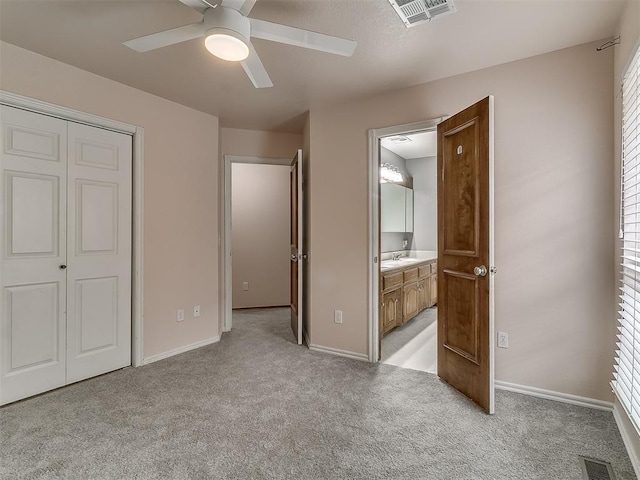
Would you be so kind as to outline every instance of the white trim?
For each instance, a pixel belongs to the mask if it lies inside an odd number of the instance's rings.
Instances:
[[[379,291],[379,271],[378,266],[380,250],[379,237],[379,141],[382,137],[400,134],[406,134],[435,129],[447,116],[419,122],[375,129],[369,129],[368,134],[368,142],[369,172],[368,177],[369,183],[368,206],[368,291],[368,362],[377,363],[379,354],[378,349],[379,338],[378,320]]]
[[[183,353],[215,343],[219,342],[220,338],[219,335],[214,337],[197,342],[165,352],[148,357],[143,360],[143,365],[146,365]]]
[[[144,180],[144,128],[112,120],[102,117],[5,91],[0,90],[0,103],[5,105],[78,123],[126,134],[132,136],[133,144],[132,158],[133,168],[132,219],[133,223],[132,236],[132,327],[131,363],[134,367],[143,364],[143,320],[144,316],[143,291],[144,280],[143,275],[144,246],[143,242]]]
[[[378,349],[379,337],[378,327],[379,323],[379,264],[380,260],[379,213],[379,137],[376,130],[368,130],[369,167],[368,244],[369,259],[368,264],[368,324],[368,360],[372,363],[377,363],[379,355]]]
[[[296,289],[297,293],[296,304],[297,328],[297,341],[298,345],[303,345],[303,324],[304,298],[303,294],[304,290],[304,257],[303,253],[304,245],[304,203],[303,178],[303,154],[302,149],[298,149],[293,159],[290,163],[290,183],[295,182],[296,194],[296,218],[293,218],[293,212],[290,212],[290,220],[296,223],[297,238],[293,239],[296,245],[291,246],[295,251],[297,258],[297,273],[296,277],[297,283]],[[297,174],[295,178],[291,177],[295,168]],[[290,189],[294,186],[290,184]],[[293,308],[291,313],[293,316]]]
[[[495,326],[495,285],[494,274],[490,272],[495,266],[495,240],[494,236],[495,216],[495,208],[494,167],[495,163],[494,152],[494,96],[489,94],[489,193],[489,300],[489,387],[489,414],[495,413],[495,351],[496,347]]]
[[[232,163],[260,164],[275,165],[291,165],[291,159],[231,155],[225,154],[224,160],[221,164],[223,168],[222,177],[224,178],[223,199],[223,220],[224,230],[222,235],[223,251],[220,268],[224,273],[223,291],[220,300],[223,314],[222,331],[225,332],[230,331],[232,327],[232,245],[231,234],[232,230],[231,221],[231,213]]]
[[[619,402],[613,405],[613,415],[621,435],[624,444],[635,472],[636,477],[640,478],[640,461],[639,456],[640,452],[636,452],[633,447],[634,443],[632,440],[632,436],[636,436],[638,435],[633,425],[632,421],[627,414],[622,404]],[[623,418],[623,415],[628,418],[626,422]],[[631,427],[630,429],[625,428],[627,425]]]
[[[0,103],[17,108],[51,116],[58,118],[92,126],[99,127],[121,133],[132,135],[136,134],[138,127],[133,125],[109,119],[80,111],[30,98],[10,92],[0,90]]]
[[[144,357],[143,350],[144,300],[144,273],[143,269],[144,263],[144,131],[143,127],[138,127],[133,137],[133,209],[133,213],[132,279],[132,367],[142,366]]]
[[[369,362],[369,356],[366,354],[359,353],[318,345],[309,344],[309,348],[310,350],[329,354],[361,361]]]
[[[611,412],[613,411],[613,403],[595,399],[543,389],[539,388],[511,383],[497,380],[494,384],[496,389],[498,389],[531,396],[560,402],[600,410]]]

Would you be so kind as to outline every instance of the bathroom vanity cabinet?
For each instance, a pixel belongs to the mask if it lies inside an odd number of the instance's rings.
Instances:
[[[437,303],[437,259],[416,261],[409,265],[400,265],[390,268],[384,268],[380,274],[380,296],[379,327],[381,338],[387,334],[396,327],[400,326],[408,322],[424,309],[431,307]]]

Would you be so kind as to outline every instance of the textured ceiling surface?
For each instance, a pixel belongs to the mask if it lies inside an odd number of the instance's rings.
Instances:
[[[437,155],[437,133],[434,131],[422,132],[412,134],[387,137],[381,139],[381,145],[391,151],[395,153],[406,160],[427,157],[432,157]],[[399,142],[395,139],[399,137],[405,141]]]
[[[265,130],[301,132],[305,112],[310,109],[414,85],[612,36],[625,0],[456,0],[456,13],[407,30],[387,0],[258,0],[249,16],[355,40],[359,43],[352,58],[348,58],[257,39],[252,41],[274,84],[273,88],[255,90],[239,64],[219,60],[208,53],[201,40],[194,40],[145,53],[137,53],[122,45],[125,40],[198,21],[202,16],[176,0],[0,0],[0,39],[7,42],[219,117],[222,126]]]

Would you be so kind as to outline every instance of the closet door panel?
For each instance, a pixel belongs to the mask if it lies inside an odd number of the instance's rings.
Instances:
[[[69,124],[69,143],[68,236],[67,242],[68,262],[67,362],[67,383],[73,382],[130,365],[131,356],[131,206],[132,152],[130,136],[80,124]]]
[[[61,120],[6,106],[0,106],[0,149],[0,223],[2,230],[0,237],[0,368],[0,405],[64,385],[66,362],[65,312],[66,304],[66,273],[63,267],[66,263],[66,219],[67,123]]]

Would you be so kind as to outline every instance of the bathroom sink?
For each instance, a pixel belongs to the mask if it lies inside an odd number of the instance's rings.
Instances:
[[[424,261],[423,259],[414,258],[408,257],[402,257],[397,260],[385,260],[381,262],[381,268],[386,269],[401,267]]]

